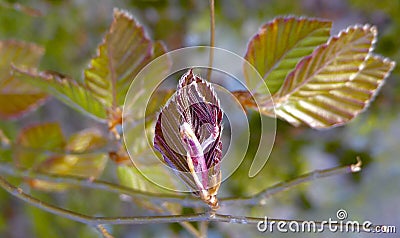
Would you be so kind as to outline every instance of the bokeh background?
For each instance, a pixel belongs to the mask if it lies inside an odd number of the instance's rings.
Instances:
[[[278,120],[276,141],[270,159],[260,175],[250,181],[246,176],[251,160],[251,147],[248,157],[239,169],[222,188],[224,193],[237,196],[249,195],[263,188],[313,170],[354,163],[357,155],[362,158],[364,165],[361,173],[316,180],[270,198],[264,207],[238,207],[227,212],[238,215],[263,216],[286,219],[323,220],[336,217],[336,210],[344,209],[349,213],[349,219],[397,226],[397,234],[378,235],[381,237],[397,237],[400,232],[400,116],[400,70],[397,66],[368,110],[347,125],[329,130],[319,131],[304,127],[295,128],[285,122]],[[114,7],[126,9],[144,26],[152,39],[164,41],[169,50],[186,46],[209,45],[209,14],[208,1],[182,0],[134,0],[130,1],[80,0],[53,1],[47,0],[28,1],[0,1],[0,39],[16,39],[33,42],[46,47],[46,52],[40,67],[61,72],[79,79],[112,20],[112,11]],[[216,46],[244,56],[248,41],[261,25],[279,15],[295,15],[326,18],[333,21],[333,35],[350,25],[370,23],[377,26],[379,31],[376,52],[399,62],[400,56],[400,0],[297,0],[216,0]],[[99,237],[98,233],[88,226],[55,216],[28,205],[0,189],[0,237]],[[35,196],[73,210],[96,215],[152,215],[151,211],[120,201],[119,197],[99,191],[76,189],[65,193],[51,194],[32,191]],[[16,134],[21,126],[44,121],[59,121],[66,135],[88,127],[104,127],[72,110],[53,98],[49,103],[34,113],[17,121],[0,121],[0,128],[10,134]],[[209,230],[209,237],[377,237],[373,234],[345,234],[335,233],[313,234],[260,234],[254,225],[220,224],[212,223]],[[178,225],[159,224],[108,227],[116,237],[191,237]],[[36,17],[9,7],[16,2],[39,10],[43,15]],[[250,113],[251,129],[256,139],[259,125],[256,113]],[[103,177],[113,179],[113,162],[109,162]]]

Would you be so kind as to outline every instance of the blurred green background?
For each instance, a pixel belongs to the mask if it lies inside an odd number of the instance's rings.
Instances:
[[[288,219],[323,220],[336,217],[336,210],[344,209],[349,213],[349,219],[397,226],[397,234],[378,235],[381,237],[398,237],[400,226],[400,143],[400,93],[399,68],[397,66],[368,110],[347,125],[329,130],[319,131],[303,127],[295,128],[282,121],[278,121],[276,142],[270,158],[262,173],[250,182],[243,183],[251,160],[247,159],[226,185],[222,185],[223,193],[237,196],[250,194],[259,189],[313,170],[354,163],[356,156],[360,156],[365,164],[361,173],[318,180],[295,188],[271,198],[264,207],[240,207],[222,212],[231,214]],[[209,44],[209,14],[208,1],[182,0],[134,0],[130,1],[82,0],[0,1],[0,39],[16,39],[33,42],[46,47],[46,52],[40,67],[61,72],[79,79],[112,20],[112,9],[116,7],[126,9],[144,26],[152,39],[164,41],[169,50],[189,46]],[[400,58],[400,0],[335,0],[216,0],[216,46],[244,56],[248,41],[261,25],[279,15],[296,15],[326,18],[333,21],[333,35],[350,25],[370,23],[377,26],[379,31],[376,52],[398,62]],[[0,237],[99,237],[98,233],[88,226],[49,214],[20,201],[0,189]],[[32,191],[35,196],[70,209],[96,215],[134,216],[154,214],[132,204],[121,202],[118,196],[102,192],[81,189],[59,194],[49,194]],[[15,135],[21,126],[44,121],[59,121],[67,135],[87,127],[103,127],[93,121],[75,112],[54,99],[34,113],[17,121],[0,121],[0,128],[11,135]],[[220,224],[212,223],[209,232],[209,237],[377,237],[373,234],[347,234],[335,233],[313,234],[260,234],[254,225]],[[108,227],[116,237],[189,237],[190,235],[178,225],[161,224]],[[42,16],[35,17],[9,7],[17,3],[40,10]],[[110,160],[104,178],[115,179],[113,164]],[[257,115],[250,113],[252,131],[258,132]]]

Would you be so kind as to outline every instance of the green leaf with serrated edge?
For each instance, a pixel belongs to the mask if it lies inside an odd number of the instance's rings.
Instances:
[[[94,150],[102,148],[106,146],[108,141],[107,140],[105,135],[104,135],[99,131],[93,128],[90,128],[71,135],[68,141],[66,146],[66,150],[69,151],[77,153],[84,152],[90,152]]]
[[[78,161],[69,169],[71,170],[65,172],[65,174],[86,177],[96,178],[100,176],[104,169],[108,160],[108,154],[103,152],[93,152],[97,149],[103,148],[107,145],[108,141],[104,135],[98,131],[93,129],[88,129],[74,134],[70,137],[66,147],[66,151],[71,151],[77,153],[83,153],[75,156]],[[63,160],[67,161],[67,158]]]
[[[4,102],[0,104],[0,118],[7,119],[15,119],[20,117],[30,111],[32,111],[42,105],[48,97],[47,94],[37,88],[32,87],[32,86],[21,81],[10,73],[11,71],[10,65],[26,66],[33,67],[37,66],[44,53],[44,49],[34,44],[10,40],[8,41],[0,41],[0,102]]]
[[[140,70],[144,67],[154,59],[166,53],[166,49],[163,43],[159,41],[156,41],[153,45],[152,51],[150,55],[145,59],[144,59],[138,67],[133,71],[129,75],[124,81],[118,81],[117,84],[118,92],[117,90],[117,95],[118,105],[123,105],[126,96],[132,81],[136,76]],[[168,71],[170,66],[170,61],[165,61],[167,62],[160,63],[160,69],[155,72],[159,75],[165,75],[165,77]]]
[[[320,91],[316,89],[314,92],[306,90],[301,91],[288,99],[288,104],[283,106],[276,111],[278,116],[288,121],[294,125],[298,125],[303,123],[315,128],[324,128],[342,125],[355,117],[366,108],[377,93],[379,89],[384,83],[384,81],[394,67],[395,63],[387,59],[382,58],[378,56],[372,56],[365,60],[364,66],[356,74],[353,79],[343,83],[341,86],[337,85],[331,88],[325,88]],[[294,101],[296,96],[299,97],[295,103]],[[295,110],[299,113],[294,115]]]
[[[94,150],[104,147],[107,143],[107,139],[99,131],[92,129],[87,129],[74,134],[70,137],[64,149],[67,154],[60,154],[52,156],[47,159],[35,168],[38,171],[53,174],[74,176],[92,178],[90,179],[97,178],[100,176],[104,169],[108,160],[108,155],[103,152],[94,152]],[[65,184],[59,183],[49,182],[37,179],[30,181],[30,185],[36,189],[39,189],[49,191],[61,191],[70,187]]]
[[[47,160],[38,167],[38,170],[43,172],[67,175],[71,175],[85,177],[91,177],[95,178],[99,176],[103,170],[107,161],[107,153],[89,152],[92,150],[103,147],[108,143],[105,137],[95,130],[85,130],[71,136],[66,146],[67,153],[73,153],[68,155],[55,156]]]
[[[123,104],[125,96],[131,82],[139,71],[154,58],[166,51],[159,43],[153,44],[146,35],[144,29],[135,21],[131,15],[121,10],[114,9],[114,18],[109,30],[104,39],[98,48],[96,57],[91,60],[89,67],[84,73],[84,80],[86,88],[91,91],[96,98],[108,107],[115,107]]]
[[[58,73],[47,71],[39,72],[35,69],[19,68],[14,67],[14,74],[21,80],[35,86],[52,95],[67,105],[82,113],[86,114],[99,121],[105,122],[107,115],[104,105],[100,102],[82,85],[72,79]]]
[[[310,18],[298,17],[280,17],[262,26],[256,35],[249,42],[245,59],[249,61],[263,78],[269,89],[271,94],[275,94],[281,86],[287,74],[294,69],[300,59],[310,54],[318,46],[324,43],[329,39],[330,33],[330,29],[332,24],[330,21]],[[245,72],[248,68],[244,67],[248,88],[255,94],[259,86],[259,79],[253,80],[249,72]]]
[[[24,168],[31,168],[37,165],[49,157],[49,155],[45,150],[55,150],[62,151],[65,145],[65,140],[61,129],[58,123],[43,123],[27,127],[21,130],[17,138],[13,157],[15,162],[17,166]]]
[[[295,70],[288,75],[282,87],[275,96],[275,111],[277,115],[294,125],[306,124],[314,128],[327,128],[344,124],[356,116],[367,106],[395,63],[371,55],[377,32],[376,28],[367,25],[351,27],[341,32],[339,36],[331,38],[328,43],[319,47],[309,56],[300,61]]]

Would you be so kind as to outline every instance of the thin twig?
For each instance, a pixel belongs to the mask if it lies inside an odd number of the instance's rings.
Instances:
[[[96,227],[104,235],[109,235],[102,225],[144,224],[163,223],[177,223],[200,222],[221,222],[241,224],[258,224],[261,222],[265,222],[266,217],[263,218],[218,214],[214,212],[207,212],[185,215],[146,216],[130,217],[100,217],[90,216],[82,214],[58,207],[37,199],[26,193],[20,188],[14,186],[8,182],[0,175],[0,187],[2,187],[8,192],[26,202],[43,210],[69,219],[87,224]],[[334,175],[361,171],[361,161],[357,157],[358,163],[349,166],[317,171],[310,173],[288,182],[279,184],[256,195],[256,198],[260,197],[264,198],[285,190],[298,184],[318,178],[326,177]],[[301,220],[292,220],[268,218],[268,222],[305,222]],[[329,227],[326,223],[314,221],[314,224],[319,227]],[[378,226],[372,226],[369,228],[373,229]],[[226,202],[233,201],[226,198]],[[335,226],[339,227],[339,224],[332,224]],[[252,200],[249,204],[254,204]],[[241,200],[245,202],[250,200]]]
[[[180,222],[179,224],[183,227],[191,234],[195,237],[199,237],[198,238],[202,237],[199,231],[190,223],[185,221],[186,222]]]
[[[107,230],[103,225],[97,225],[96,228],[102,235],[105,238],[114,238]]]
[[[317,170],[307,174],[305,174],[288,181],[277,183],[277,184],[262,191],[255,195],[250,197],[240,198],[229,198],[221,199],[221,204],[228,205],[265,205],[268,198],[276,194],[287,190],[298,185],[303,183],[312,181],[316,179],[329,177],[337,175],[341,175],[351,173],[360,172],[362,163],[359,157],[357,157],[357,163],[355,164],[345,166],[341,166],[329,169],[321,170]]]
[[[99,180],[91,180],[84,178],[61,175],[54,175],[17,169],[11,165],[0,164],[0,173],[23,177],[31,177],[48,181],[64,183],[108,191],[120,194],[124,194],[129,196],[148,200],[154,203],[159,203],[168,202],[181,204],[182,206],[195,207],[204,207],[206,206],[202,201],[195,197],[191,196],[182,196],[150,193],[121,186],[111,183]],[[228,205],[264,205],[269,197],[305,182],[309,182],[318,178],[322,178],[349,173],[358,172],[361,167],[361,161],[357,157],[357,164],[332,168],[331,169],[319,170],[309,173],[288,181],[279,183],[262,191],[254,196],[241,198],[224,198],[220,199],[220,204],[225,206]]]
[[[84,178],[71,176],[62,176],[29,171],[27,170],[21,170],[9,165],[1,164],[0,162],[0,173],[23,177],[31,177],[36,179],[40,179],[52,182],[65,183],[83,187],[88,187],[94,189],[99,189],[110,192],[127,195],[129,197],[136,203],[145,206],[145,204],[139,202],[144,201],[153,203],[164,204],[167,202],[182,204],[186,206],[208,206],[197,198],[190,196],[179,196],[150,193],[148,193],[138,190],[133,189],[104,181],[96,180],[92,180]],[[190,233],[196,237],[201,237],[200,233],[196,229],[193,225],[188,222],[181,222],[180,224]],[[147,206],[146,208],[162,214],[163,210],[156,210]],[[166,211],[169,213],[172,211]]]
[[[209,222],[207,221],[202,221],[204,222],[200,222],[200,231],[201,237],[207,237],[208,229]]]
[[[139,224],[144,224],[188,222],[201,222],[205,221],[216,222],[222,222],[234,224],[257,224],[261,222],[265,222],[266,217],[262,218],[255,217],[239,216],[220,214],[212,212],[207,212],[194,214],[184,215],[149,216],[129,217],[99,217],[89,216],[64,209],[54,206],[33,197],[23,192],[23,190],[14,186],[7,182],[4,178],[0,176],[0,186],[13,195],[27,202],[32,205],[56,215],[59,215],[72,220],[84,223],[88,225],[95,226],[100,229],[99,225],[116,225]],[[296,222],[301,223],[305,220],[293,220],[268,218],[268,221],[277,223],[280,222]],[[318,221],[314,221],[314,224],[319,227],[323,226],[328,227],[328,224]],[[341,225],[337,223],[335,224],[330,224],[329,226],[338,227]],[[373,229],[378,226],[372,226],[369,228]]]
[[[207,74],[207,80],[210,81],[211,79],[212,69],[214,57],[215,36],[215,7],[214,0],[209,0],[210,10],[210,43],[209,62],[209,66]]]
[[[65,183],[78,186],[91,188],[93,189],[97,189],[137,198],[154,203],[159,203],[159,204],[167,202],[174,203],[178,203],[184,206],[195,207],[197,206],[204,207],[208,206],[203,202],[197,198],[189,195],[187,196],[183,196],[168,194],[161,194],[146,192],[129,188],[105,181],[88,179],[80,177],[64,175],[59,175],[49,174],[27,170],[18,169],[11,165],[4,164],[0,163],[0,174],[7,174],[12,176],[32,178],[48,181],[48,182]]]
[[[211,213],[207,212],[194,214],[184,215],[147,216],[129,217],[98,217],[85,215],[65,209],[57,207],[43,201],[37,199],[26,193],[20,188],[14,186],[9,183],[0,175],[0,186],[16,197],[30,204],[48,212],[79,222],[98,227],[98,225],[116,225],[139,224],[169,223],[184,222],[197,222],[208,221],[232,223],[243,224],[256,224],[261,221],[265,221],[265,218],[261,218],[240,216],[227,215]],[[269,218],[270,221],[296,221],[292,220],[275,219]]]
[[[207,237],[208,229],[209,222],[207,221],[202,221],[204,222],[199,222],[199,227],[200,237],[204,238]],[[203,208],[198,207],[194,208],[194,210],[196,213],[200,213],[204,211],[203,210],[204,208]]]
[[[195,237],[200,238],[202,237],[200,232],[189,222],[184,222],[178,223],[183,227],[191,234]],[[164,206],[165,211],[170,214],[173,215],[178,215],[178,211],[177,211],[172,207]],[[164,205],[166,205],[165,203]]]

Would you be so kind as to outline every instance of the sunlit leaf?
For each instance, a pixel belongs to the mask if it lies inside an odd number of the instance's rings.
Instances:
[[[139,71],[145,66],[153,60],[158,57],[166,53],[166,49],[164,45],[161,41],[157,41],[153,44],[153,48],[151,54],[152,55],[147,56],[147,58],[143,60],[140,66],[135,69],[135,71],[130,74],[124,81],[120,81],[116,84],[118,89],[117,94],[118,104],[121,105],[123,104],[125,99],[126,95],[127,94],[132,81]],[[169,58],[166,57],[157,63],[157,66],[152,73],[152,74],[163,75],[167,76],[166,75],[170,67],[170,63]],[[159,96],[163,96],[165,95],[161,95]]]
[[[57,150],[59,151],[63,149],[65,145],[65,140],[61,129],[58,123],[42,123],[25,128],[20,132],[17,138],[15,151],[14,152],[14,159],[17,166],[25,168],[32,168],[49,157],[49,155],[45,150]]]
[[[98,130],[92,129],[87,129],[82,131],[81,131],[72,135],[70,137],[66,146],[66,150],[78,153],[83,152],[88,152],[96,149],[101,148],[107,145],[107,141],[106,136],[102,134]]]
[[[69,106],[100,121],[105,121],[107,114],[103,104],[98,101],[91,93],[80,84],[72,79],[57,73],[47,71],[39,72],[35,69],[18,68],[14,68],[14,73],[18,78],[35,86],[52,95]]]
[[[300,59],[308,55],[318,46],[326,42],[330,35],[331,21],[308,18],[288,17],[280,17],[262,26],[256,35],[249,42],[245,59],[249,61],[263,78],[272,94],[278,91],[288,73],[293,70]],[[253,79],[249,76],[249,72],[245,72],[250,90],[257,90],[259,82]]]
[[[89,67],[84,73],[84,79],[85,85],[93,94],[98,100],[108,107],[113,107],[122,105],[131,82],[139,71],[152,60],[165,52],[164,47],[159,43],[153,44],[146,35],[144,29],[134,20],[132,16],[125,12],[117,9],[114,12],[114,18],[109,30],[103,41],[99,46],[97,52],[97,56],[91,60]]]
[[[107,157],[106,153],[98,152],[91,152],[94,150],[105,146],[107,142],[106,138],[99,132],[95,130],[85,130],[71,136],[67,143],[65,148],[66,152],[71,154],[67,155],[55,156],[47,160],[38,167],[38,170],[42,172],[66,175],[70,175],[95,178],[99,176],[103,170],[107,161]]]
[[[36,171],[53,174],[74,176],[83,177],[94,179],[100,176],[104,169],[108,158],[107,154],[103,152],[95,152],[94,150],[105,146],[107,142],[106,138],[99,131],[88,129],[72,135],[69,139],[65,147],[66,154],[61,154],[52,156],[36,167]],[[30,182],[31,186],[35,188],[50,191],[61,191],[69,187],[62,183],[48,182],[36,179],[35,179]]]
[[[36,66],[38,64],[44,53],[44,49],[34,44],[11,40],[6,41],[0,41],[0,51],[1,55],[0,68],[0,78],[5,79],[10,76],[9,71],[10,63],[13,63],[15,65]]]
[[[368,105],[385,78],[393,67],[395,63],[373,56],[369,57],[377,32],[376,28],[367,25],[363,27],[358,26],[349,28],[345,31],[341,32],[338,37],[331,38],[329,42],[319,47],[309,56],[300,61],[295,70],[288,75],[281,89],[277,92],[275,100],[275,111],[277,115],[294,125],[306,124],[314,128],[325,128],[344,124],[356,116]]]
[[[0,41],[0,103],[0,118],[7,119],[17,118],[20,117],[26,113],[35,109],[44,103],[47,96],[44,92],[21,81],[10,73],[11,69],[10,65],[26,66],[33,67],[37,66],[44,52],[44,49],[36,45],[29,43],[13,41]]]

